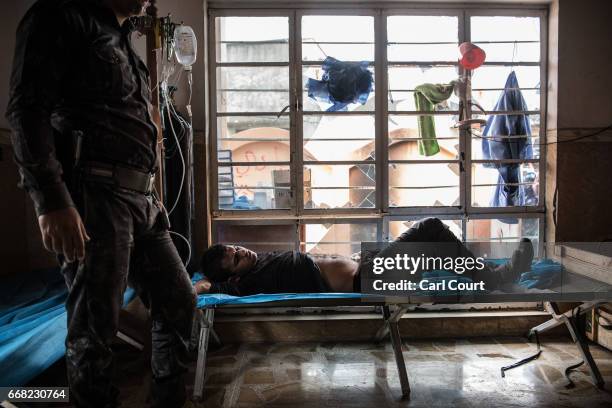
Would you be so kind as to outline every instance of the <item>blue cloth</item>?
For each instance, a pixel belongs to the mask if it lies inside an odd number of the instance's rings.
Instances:
[[[531,271],[522,274],[519,280],[519,285],[520,285],[526,288],[534,288],[543,289],[552,287],[558,285],[561,281],[563,271],[563,267],[561,264],[549,259],[543,259],[532,264]]]
[[[63,277],[57,268],[25,274],[21,274],[4,279],[0,287],[0,386],[23,386],[62,357],[65,353],[65,339],[67,332],[67,319],[64,304],[67,294],[67,290]],[[124,296],[124,306],[134,297],[136,292],[129,287]]]
[[[496,136],[531,136],[531,130],[528,115],[523,114],[489,115],[483,134],[482,145],[483,158],[495,160],[508,159],[531,159],[533,155],[532,145],[529,137],[509,138],[496,138]],[[529,186],[516,185],[521,182],[520,169],[520,164],[485,164],[485,167],[496,167],[499,173],[498,184],[489,204],[494,207],[532,205],[536,203],[537,198],[533,189]],[[493,111],[520,111],[527,110],[527,105],[519,87],[515,72],[511,71],[507,79],[504,88],[495,106]],[[517,223],[517,219],[501,220],[508,223]]]
[[[232,208],[239,209],[251,210],[255,209],[259,209],[261,208],[257,206],[252,204],[248,202],[248,197],[242,195],[235,200],[232,206]]]
[[[240,304],[244,305],[287,300],[325,299],[340,299],[353,298],[358,299],[362,298],[362,294],[358,293],[288,293],[286,294],[260,294],[238,297],[225,294],[206,294],[198,296],[197,307],[203,308],[220,305],[231,304],[235,305]]]
[[[368,70],[368,62],[364,61],[359,63],[340,61],[332,57],[327,57],[322,64],[322,68],[324,72],[321,80],[309,78],[306,84],[308,95],[312,99],[333,104],[326,110],[330,112],[347,110],[347,106],[352,103],[359,103],[363,105],[367,102],[368,97],[373,88],[373,79],[371,71]]]
[[[321,299],[348,298],[361,298],[361,293],[294,293],[272,294],[259,294],[239,297],[226,294],[215,293],[213,294],[201,294],[198,296],[197,305],[198,308],[204,308],[218,305],[231,304],[255,304],[275,301],[290,300]],[[205,277],[202,273],[196,272],[191,279],[194,284]]]
[[[563,270],[563,265],[550,259],[540,259],[542,260],[533,261],[531,267],[530,271],[522,273],[517,283],[521,286],[529,289],[534,288],[543,289],[550,288],[557,285],[561,281]],[[487,259],[486,262],[500,265],[508,261],[505,259]]]

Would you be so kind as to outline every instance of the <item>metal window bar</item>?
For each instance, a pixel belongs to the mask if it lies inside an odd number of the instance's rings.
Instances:
[[[217,117],[230,117],[237,116],[235,117],[250,116],[276,116],[281,117],[286,116],[290,116],[290,112],[286,112],[280,113],[277,111],[255,111],[251,112],[216,112],[215,115]],[[211,100],[211,104],[213,103]],[[216,98],[211,98],[214,99]]]
[[[446,45],[450,45],[459,44],[456,42],[450,41],[428,42],[430,41],[414,42],[399,42],[387,42],[387,45]],[[538,43],[541,41],[537,40],[530,41],[528,40],[521,40],[515,41],[513,40],[503,41],[478,41],[473,43],[478,44],[509,44],[534,43]]]
[[[269,62],[265,61],[257,62],[248,61],[236,62],[218,62],[218,61],[214,63],[215,68],[232,67],[252,67],[256,68],[265,67],[286,67],[291,64],[288,62]]]
[[[393,67],[411,66],[436,68],[437,67],[445,67],[458,66],[458,61],[445,61],[439,60],[432,61],[408,60],[404,61],[400,60],[392,60],[388,62],[388,66]]]
[[[280,92],[284,93],[286,92],[290,92],[286,89],[276,89],[272,88],[268,89],[264,88],[255,88],[251,89],[247,88],[219,88],[218,87],[217,92]]]
[[[536,158],[534,159],[499,159],[495,160],[491,159],[472,159],[471,162],[473,164],[520,164],[535,163],[539,163],[540,159]]]
[[[451,160],[447,159],[436,160],[432,159],[405,159],[407,160],[399,159],[389,159],[388,162],[390,164],[449,164],[460,163],[460,159]]]
[[[218,41],[219,44],[232,44],[241,45],[262,44],[288,44],[288,41],[282,40],[251,40],[253,41],[241,40],[242,41],[235,40],[231,41],[227,40]]]
[[[312,187],[304,187],[305,190],[373,190],[376,188],[373,186],[326,186],[316,187],[310,186]]]
[[[243,190],[247,189],[268,190],[288,190],[291,188],[290,187],[268,186],[248,186],[244,185],[246,186],[225,187],[221,188],[220,186],[219,190]]]
[[[218,140],[229,141],[264,141],[268,142],[273,141],[280,141],[289,142],[291,138],[278,138],[258,137],[219,137]]]
[[[351,115],[375,115],[377,111],[356,110],[351,111],[344,111],[340,113],[336,112],[320,111],[300,111],[301,115],[306,116],[310,115],[321,116],[326,115],[333,116],[344,115],[342,116]]]
[[[506,89],[515,90],[539,90],[542,88],[536,87],[521,87],[519,88],[472,88],[472,91],[502,91]],[[399,88],[397,89],[391,89],[388,91],[393,92],[415,92],[416,90],[412,88],[405,89]]]
[[[324,60],[304,60],[300,62],[303,67],[312,66],[321,66],[323,61]],[[376,63],[372,61],[366,61],[368,62],[368,66],[373,67]],[[356,63],[360,63],[363,61],[343,61],[346,62]]]
[[[376,43],[374,42],[366,42],[344,41],[319,41],[305,40],[307,41],[302,41],[302,44],[307,44],[311,45],[324,44],[322,45],[331,44],[335,44],[356,45],[373,45]]]
[[[457,115],[461,112],[453,110],[443,110],[425,111],[403,110],[405,111],[395,110],[389,110],[388,113],[389,115],[400,116],[402,115],[407,116],[450,116]]]
[[[303,161],[303,166],[330,165],[356,165],[369,164],[373,164],[376,162],[373,160],[365,160],[337,161],[329,160],[313,161],[307,160],[309,161]]]
[[[409,140],[413,141],[424,140],[428,140],[430,139],[417,137],[412,137],[392,136],[388,136],[389,140]],[[459,140],[461,136],[458,136],[454,137],[438,137],[435,139],[440,140]]]

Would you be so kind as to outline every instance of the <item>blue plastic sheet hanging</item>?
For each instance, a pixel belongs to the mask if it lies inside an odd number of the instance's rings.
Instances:
[[[349,104],[354,103],[366,104],[369,95],[373,88],[373,79],[372,72],[368,70],[368,62],[363,61],[358,63],[340,61],[332,57],[327,57],[322,64],[322,68],[324,72],[321,80],[309,78],[306,85],[309,97],[315,100],[333,104],[326,111],[330,112],[341,111],[346,111]]]

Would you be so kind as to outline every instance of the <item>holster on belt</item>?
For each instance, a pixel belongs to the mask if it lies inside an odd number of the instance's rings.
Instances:
[[[110,164],[94,162],[81,162],[79,165],[79,174],[82,180],[97,182],[103,183],[145,194],[149,194],[153,191],[155,178],[155,174],[138,170],[117,164]]]

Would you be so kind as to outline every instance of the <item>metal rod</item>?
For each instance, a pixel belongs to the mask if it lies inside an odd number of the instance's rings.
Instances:
[[[572,319],[565,317],[563,319],[572,337],[574,342],[582,356],[584,362],[586,362],[588,368],[591,376],[596,386],[601,389],[603,388],[604,382],[603,378],[584,338],[578,331]]]
[[[572,309],[569,315],[567,313],[560,314],[558,306],[556,302],[546,302],[547,310],[550,311],[554,318],[564,323],[570,333],[574,342],[582,356],[584,362],[586,362],[591,376],[595,384],[599,388],[603,388],[604,381],[600,372],[591,354],[587,343],[582,335],[578,331],[575,324],[574,319],[576,308]],[[579,305],[578,310],[579,314],[582,314],[581,309]],[[596,304],[593,304],[590,308],[592,309]]]
[[[472,88],[472,91],[494,91],[515,90],[519,90],[523,91],[528,90],[540,90],[540,88],[538,87],[522,87],[518,88],[514,87],[510,87],[506,88]],[[417,91],[413,88],[398,88],[396,89],[391,89],[388,91],[393,92],[413,92]]]
[[[445,42],[441,41],[442,42],[388,42],[387,45],[424,45],[422,44],[429,45],[458,45],[457,42],[453,42],[449,41]],[[475,41],[474,44],[504,44],[508,43],[512,44],[517,43],[517,44],[522,43],[539,43],[539,40],[534,40],[532,41]]]
[[[585,340],[578,332],[576,327],[572,319],[576,313],[583,314],[591,310],[604,302],[600,301],[583,302],[581,305],[564,313],[559,313],[559,309],[556,302],[545,302],[544,305],[547,311],[551,314],[552,318],[549,320],[531,329],[528,334],[529,338],[536,332],[541,333],[563,324],[565,324],[573,340],[587,365],[591,376],[595,384],[599,388],[603,388],[604,381]]]
[[[385,305],[383,308],[384,317],[389,328],[390,336],[398,371],[402,393],[402,397],[407,398],[410,394],[410,387],[405,362],[402,351],[402,346],[401,337],[397,321],[392,321],[389,311],[389,307]]]
[[[445,115],[450,116],[459,114],[459,111],[449,110],[427,111],[422,111],[406,110],[402,111],[396,110],[397,111],[389,110],[389,115],[411,115],[426,116]]]
[[[392,315],[389,317],[389,321],[399,322],[400,320],[409,308],[409,306],[405,305],[399,305]],[[378,330],[375,336],[375,341],[378,342],[383,340],[389,332],[389,326],[385,323]]]
[[[126,334],[118,330],[116,336],[123,341],[132,346],[138,350],[141,351],[144,349],[144,345],[138,341]]]
[[[195,401],[202,400],[204,387],[206,364],[206,360],[208,348],[210,332],[212,329],[214,317],[214,309],[207,308],[202,316],[201,323],[199,344],[194,385],[193,397]]]

